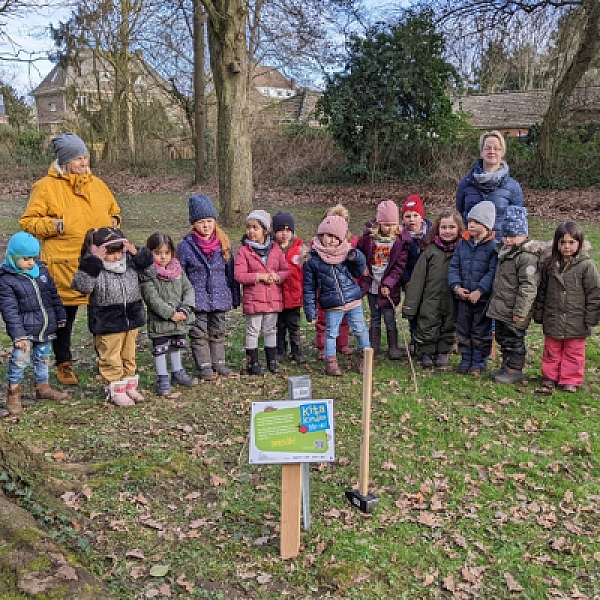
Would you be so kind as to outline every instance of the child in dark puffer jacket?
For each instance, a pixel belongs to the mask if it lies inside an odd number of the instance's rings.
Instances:
[[[0,307],[7,331],[14,344],[7,371],[8,387],[6,409],[0,416],[22,413],[20,389],[25,369],[32,360],[37,399],[66,400],[69,395],[52,389],[48,382],[48,367],[51,350],[50,342],[55,336],[58,327],[63,327],[66,322],[66,314],[53,280],[43,263],[35,261],[40,251],[39,242],[30,233],[20,232],[11,237],[8,244],[4,261],[0,270]]]
[[[108,398],[117,406],[130,406],[145,399],[137,390],[138,380],[136,373],[136,341],[138,330],[146,321],[140,286],[139,275],[154,263],[151,251],[146,248],[138,249],[127,240],[120,229],[105,227],[96,230],[90,229],[87,233],[83,246],[79,269],[75,275],[72,284],[73,289],[90,295],[88,309],[88,327],[94,338],[94,343],[98,356],[99,370],[105,384]]]
[[[355,279],[364,274],[366,269],[366,260],[364,254],[359,250],[352,248],[346,238],[347,224],[344,218],[339,216],[329,216],[322,221],[312,242],[310,257],[303,267],[303,297],[305,314],[308,322],[314,324],[317,318],[317,300],[325,312],[326,321],[325,352],[326,374],[340,377],[342,373],[337,362],[336,341],[342,319],[346,314],[351,328],[357,339],[361,353],[359,371],[362,372],[364,363],[362,351],[370,346],[369,338],[364,319],[362,307],[362,293]]]

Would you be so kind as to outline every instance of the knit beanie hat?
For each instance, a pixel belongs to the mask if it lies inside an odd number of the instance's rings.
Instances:
[[[190,196],[188,204],[189,206],[189,220],[190,224],[202,219],[210,218],[217,219],[217,213],[209,197],[201,194]]]
[[[505,218],[502,227],[502,235],[511,237],[516,236],[528,236],[528,230],[527,211],[526,207],[509,205],[507,208]]]
[[[18,272],[27,274],[35,278],[39,273],[39,266],[36,264],[30,271],[24,271],[17,266],[18,261],[22,258],[38,257],[40,250],[40,246],[39,242],[35,237],[28,233],[22,231],[13,235],[10,239],[7,246],[4,262],[3,264]]]
[[[395,202],[391,200],[387,200],[382,202],[377,206],[376,219],[377,223],[387,224],[391,225],[395,225],[399,224],[399,213],[398,208]]]
[[[246,224],[248,221],[253,219],[258,221],[267,231],[271,229],[271,217],[267,211],[261,210],[253,210],[246,218]]]
[[[279,212],[273,216],[273,221],[272,219],[274,233],[278,231],[283,230],[286,228],[293,232],[295,231],[294,217],[290,213],[286,212]]]
[[[474,220],[485,226],[488,230],[492,230],[494,226],[496,215],[496,208],[493,202],[489,201],[482,201],[473,207],[469,212],[467,216],[467,220]]]
[[[53,148],[57,158],[59,165],[66,165],[72,160],[85,155],[89,155],[88,149],[83,141],[80,137],[73,133],[67,132],[69,133],[63,133],[52,140]]]
[[[347,222],[343,217],[334,215],[335,216],[327,216],[320,224],[316,234],[321,235],[326,233],[336,237],[342,241],[346,239],[348,228]]]
[[[122,231],[119,228],[103,227],[94,232],[93,237],[93,244],[100,248],[102,247],[123,245],[125,243],[126,239]]]
[[[410,195],[404,203],[402,207],[401,212],[402,216],[408,211],[414,211],[418,213],[423,219],[425,216],[422,199],[417,195]]]

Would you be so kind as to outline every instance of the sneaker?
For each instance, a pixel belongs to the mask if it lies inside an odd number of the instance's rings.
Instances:
[[[519,369],[515,369],[507,368],[504,372],[494,377],[494,380],[499,383],[517,383],[523,381],[523,371]]]
[[[573,393],[577,392],[577,386],[576,386],[572,384],[563,384],[560,386],[562,390],[569,393]]]
[[[157,388],[157,395],[162,396],[168,396],[171,392],[171,388],[170,379],[169,375],[158,375],[156,384]]]
[[[292,360],[298,364],[304,364],[306,361],[306,359],[302,353],[303,352],[297,352],[293,354],[292,355]]]
[[[181,385],[186,387],[190,387],[194,386],[198,384],[198,380],[196,378],[192,377],[186,373],[186,372],[183,368],[178,371],[171,372],[171,383],[177,385]]]
[[[541,385],[545,388],[552,389],[556,387],[557,383],[556,381],[546,378],[542,381]]]
[[[429,368],[434,366],[434,361],[431,355],[429,354],[424,354],[421,360],[421,364],[423,368]]]

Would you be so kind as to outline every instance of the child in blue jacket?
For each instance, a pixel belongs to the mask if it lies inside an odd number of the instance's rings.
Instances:
[[[34,376],[37,399],[66,400],[69,395],[52,389],[49,384],[48,368],[51,350],[51,341],[55,336],[58,327],[64,327],[66,323],[66,312],[58,294],[55,284],[44,264],[35,260],[41,250],[38,240],[29,233],[19,232],[10,238],[0,273],[0,308],[7,332],[13,343],[13,348],[7,372],[8,388],[6,407],[1,416],[23,412],[20,398],[21,386],[25,368],[33,361]]]
[[[303,266],[303,293],[304,309],[307,321],[313,325],[317,318],[317,298],[326,315],[325,352],[326,374],[340,377],[342,373],[337,362],[336,349],[336,341],[342,319],[346,314],[350,326],[357,339],[361,353],[359,372],[363,369],[363,358],[362,351],[370,345],[362,308],[362,293],[355,279],[361,276],[366,270],[366,258],[360,250],[352,248],[346,238],[347,230],[347,221],[341,216],[328,216],[319,225],[316,236],[313,240],[309,259]]]
[[[497,262],[497,258],[495,233],[493,229],[496,211],[493,203],[489,201],[482,201],[471,209],[468,215],[468,228],[454,253],[448,269],[448,284],[458,298],[457,334],[458,348],[461,358],[458,370],[462,373],[469,373],[478,376],[485,371],[492,344],[492,321],[486,314],[486,307],[492,288]]]

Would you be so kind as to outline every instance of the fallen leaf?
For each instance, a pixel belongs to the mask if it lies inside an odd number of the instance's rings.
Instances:
[[[155,565],[150,569],[149,574],[154,577],[163,577],[168,573],[170,566],[168,565]]]
[[[506,584],[509,591],[523,591],[523,587],[518,583],[510,573],[505,572],[503,575]]]

